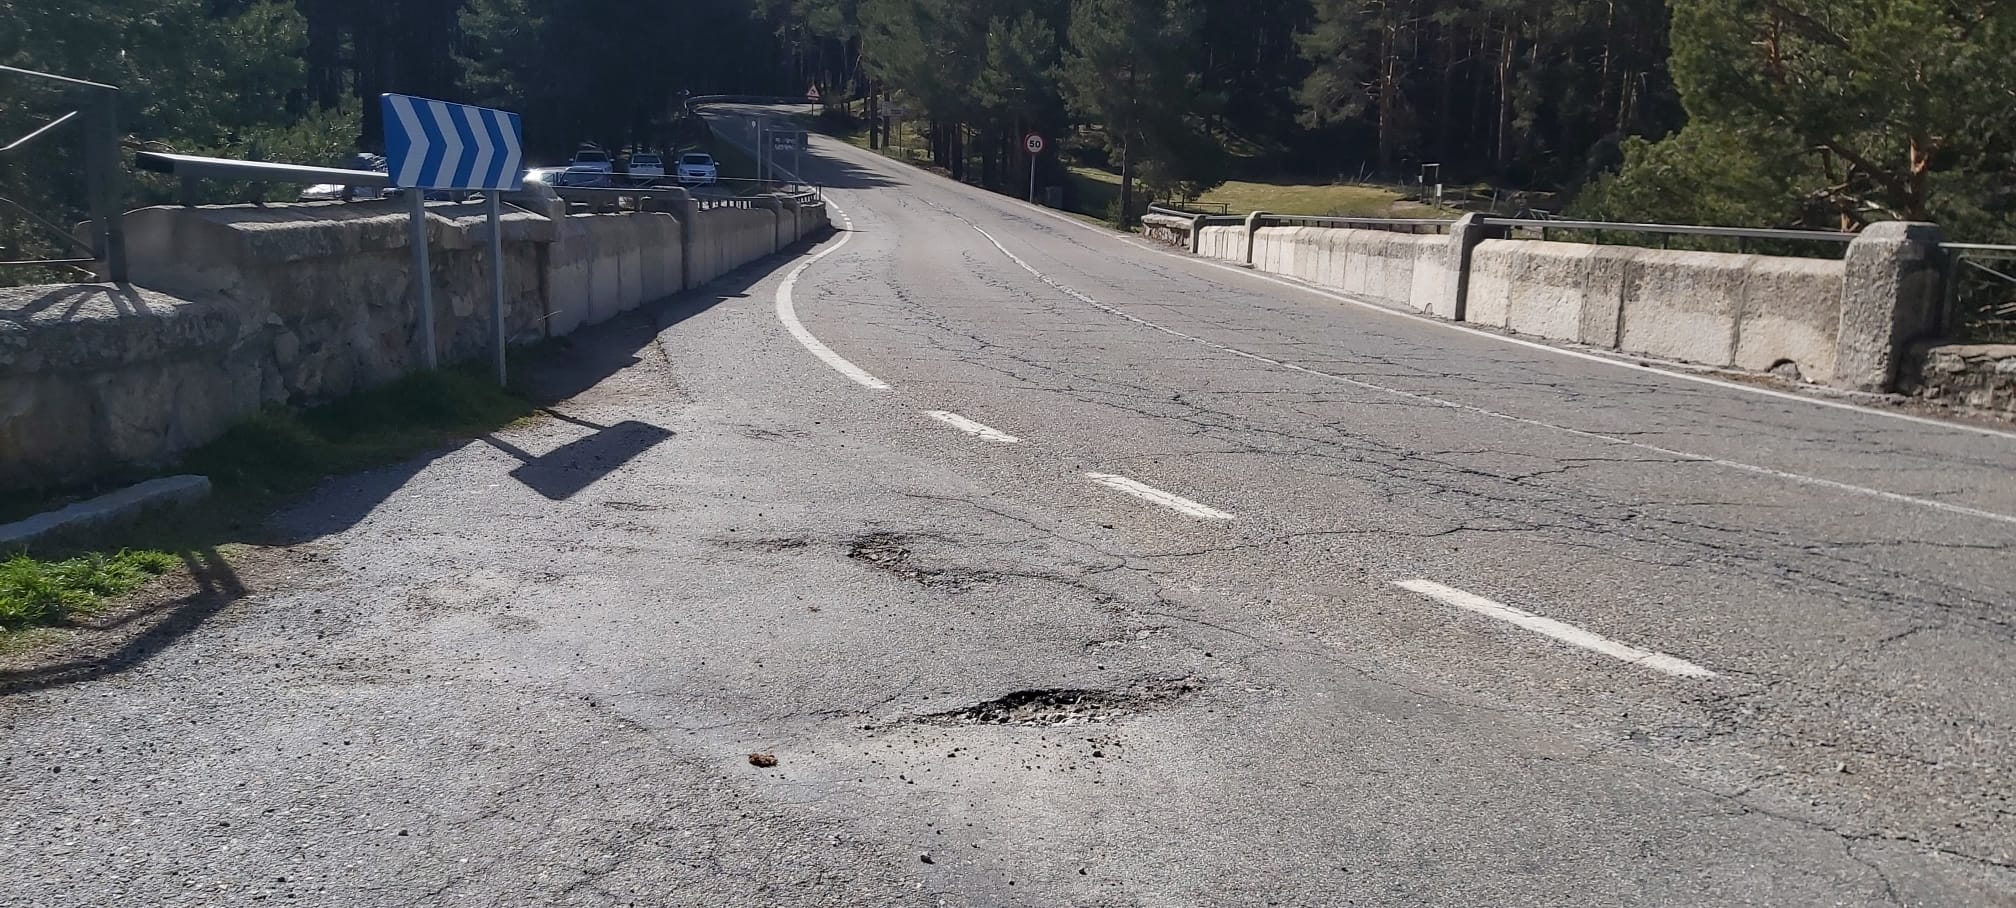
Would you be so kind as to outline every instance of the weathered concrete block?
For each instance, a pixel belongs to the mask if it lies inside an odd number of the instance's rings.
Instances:
[[[204,476],[184,475],[154,479],[108,494],[70,505],[58,510],[0,526],[0,550],[16,548],[59,533],[129,521],[149,512],[202,500],[211,494],[211,482]]]
[[[1944,233],[1933,223],[1882,222],[1868,226],[1849,246],[1844,262],[1840,323],[1838,330],[1834,386],[1858,390],[1885,391],[1894,387],[1902,352],[1906,345],[1933,327],[1940,297],[1940,249]]]
[[[1844,263],[1834,260],[1755,256],[1745,286],[1745,297],[1732,366],[1753,371],[1781,370],[1784,363],[1794,364],[1803,380],[1826,383],[1835,380]]]
[[[1752,256],[1716,253],[1643,249],[1635,252],[1627,277],[1621,317],[1619,349],[1688,362],[1723,365],[1733,362],[1738,320]]]
[[[1243,246],[1246,234],[1244,226],[1223,225],[1203,227],[1199,254],[1208,257],[1225,261],[1236,262],[1243,261]]]
[[[1525,241],[1503,240],[1486,240],[1476,246],[1471,256],[1464,299],[1463,321],[1503,328],[1509,325],[1512,295],[1512,282],[1519,269],[1520,249]],[[1454,301],[1448,304],[1453,310]]]
[[[1590,258],[1597,248],[1591,245],[1540,241],[1517,241],[1516,254],[1509,262],[1506,326],[1518,333],[1560,340],[1577,341],[1581,336]]]
[[[1585,277],[1576,336],[1582,343],[1615,350],[1621,342],[1621,322],[1625,295],[1637,250],[1633,247],[1597,246],[1585,260]]]

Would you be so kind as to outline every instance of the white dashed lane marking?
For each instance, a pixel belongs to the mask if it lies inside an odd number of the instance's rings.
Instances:
[[[1676,657],[1635,647],[1557,620],[1538,615],[1458,589],[1422,579],[1395,582],[1395,586],[1477,614],[1503,621],[1577,647],[1606,655],[1622,661],[1678,677],[1698,679],[1711,679],[1719,677],[1715,672]]]
[[[1100,473],[1086,473],[1087,477],[1096,483],[1170,509],[1189,516],[1201,519],[1230,521],[1235,519],[1234,515],[1202,504],[1187,498],[1170,493],[1122,476]]]
[[[985,440],[1008,444],[1018,443],[1021,439],[953,412],[938,410],[926,412],[931,418],[957,429]]]

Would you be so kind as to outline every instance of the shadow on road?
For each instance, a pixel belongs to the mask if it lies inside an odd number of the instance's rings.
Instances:
[[[204,513],[160,518],[110,535],[72,542],[78,550],[153,548],[181,553],[187,575],[161,578],[161,584],[181,583],[185,588],[149,587],[167,601],[106,614],[102,619],[76,622],[86,632],[77,642],[34,655],[34,660],[11,659],[0,671],[0,696],[109,677],[142,664],[248,593],[234,565],[218,549],[235,543],[255,546],[248,559],[287,560],[269,549],[307,543],[352,529],[438,459],[466,446],[464,441],[383,467],[331,478],[269,513],[229,513],[224,505]],[[632,420],[605,426],[571,416],[556,406],[637,362],[661,335],[726,301],[743,298],[784,260],[822,237],[814,237],[782,254],[755,261],[701,288],[665,298],[574,334],[513,353],[514,387],[541,407],[540,414],[594,430],[590,435],[543,455],[532,455],[487,432],[471,435],[524,461],[508,474],[551,501],[564,501],[672,436],[668,429]],[[78,293],[57,293],[34,302],[43,308],[75,302]]]
[[[570,422],[595,428],[596,433],[543,455],[535,456],[493,435],[485,436],[483,440],[492,446],[521,460],[525,464],[509,473],[512,477],[551,500],[558,501],[569,499],[587,487],[673,435],[670,430],[633,420],[602,427],[548,410],[551,415]]]

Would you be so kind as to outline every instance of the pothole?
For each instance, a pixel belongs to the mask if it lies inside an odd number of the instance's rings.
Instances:
[[[919,566],[907,544],[911,537],[894,533],[873,533],[854,539],[849,545],[848,556],[877,569],[930,588],[956,590],[997,581],[999,576],[990,572],[937,569]]]
[[[1056,727],[1099,724],[1132,715],[1188,697],[1202,687],[1201,683],[1188,678],[1171,681],[1157,681],[1124,690],[1071,689],[1061,688],[1019,690],[1000,697],[953,710],[919,716],[914,720],[920,724],[957,726],[988,725],[1031,727]]]
[[[740,550],[770,553],[780,553],[804,549],[810,545],[810,541],[804,538],[787,536],[781,537],[742,536],[733,534],[714,537],[710,541],[722,547]]]
[[[739,430],[742,435],[748,438],[762,440],[791,440],[802,439],[810,437],[809,433],[803,430],[794,428],[774,428],[754,426],[744,426]]]

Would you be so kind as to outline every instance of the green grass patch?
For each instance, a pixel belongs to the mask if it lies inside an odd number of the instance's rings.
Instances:
[[[0,563],[0,633],[22,631],[59,624],[77,615],[88,614],[100,607],[106,599],[131,591],[153,577],[166,573],[181,565],[179,558],[160,551],[121,551],[113,554],[95,553],[54,561],[43,561],[21,554]]]
[[[536,411],[530,399],[498,386],[485,372],[472,367],[410,374],[388,384],[312,408],[272,408],[237,425],[212,442],[188,453],[169,473],[196,473],[210,477],[215,492],[208,502],[109,531],[92,531],[88,537],[53,539],[0,561],[0,653],[21,650],[47,634],[38,631],[99,607],[105,599],[134,589],[150,577],[178,569],[185,560],[175,552],[203,552],[241,542],[256,541],[262,520],[284,497],[306,491],[326,478],[395,463],[433,449],[508,426]]]
[[[1454,217],[1459,213],[1409,204],[1395,205],[1402,200],[1400,194],[1384,187],[1349,184],[1310,184],[1278,182],[1229,181],[1201,196],[1200,202],[1224,205],[1233,214],[1261,211],[1288,215],[1362,217]]]

